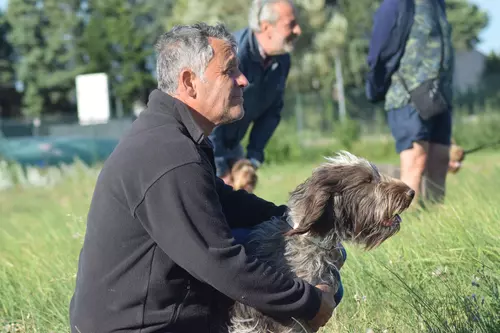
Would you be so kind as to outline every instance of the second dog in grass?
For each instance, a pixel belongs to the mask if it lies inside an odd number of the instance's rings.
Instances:
[[[231,168],[231,184],[234,190],[238,190],[243,189],[250,193],[253,193],[258,182],[258,178],[256,169],[251,162],[247,159],[239,159]]]

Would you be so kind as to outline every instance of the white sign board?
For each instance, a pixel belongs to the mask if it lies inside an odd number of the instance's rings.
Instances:
[[[108,80],[107,74],[103,73],[95,73],[89,74],[78,75],[76,78],[76,85],[77,103],[79,123],[85,125],[107,123],[110,117],[110,106]]]

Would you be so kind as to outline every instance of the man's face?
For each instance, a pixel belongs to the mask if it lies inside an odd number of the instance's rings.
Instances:
[[[244,116],[243,101],[243,88],[248,85],[248,81],[238,68],[239,63],[234,49],[225,41],[217,39],[210,39],[209,43],[213,49],[214,54],[205,71],[203,80],[197,79],[197,83],[199,99],[204,114],[214,125],[227,124],[239,120]]]
[[[279,16],[277,21],[273,26],[265,21],[264,28],[270,40],[270,44],[273,45],[273,51],[271,55],[277,55],[293,52],[295,42],[301,33],[301,29],[298,23],[294,7],[285,1],[274,4],[274,10]]]

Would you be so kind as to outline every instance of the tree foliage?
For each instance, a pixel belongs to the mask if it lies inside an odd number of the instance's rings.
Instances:
[[[8,33],[11,29],[10,25],[5,19],[4,13],[0,11],[0,88],[5,87],[13,87],[15,84],[15,70],[13,65],[14,57],[14,50],[12,46],[9,42],[7,38]]]
[[[149,92],[155,85],[154,43],[160,34],[174,25],[204,21],[210,23],[223,22],[233,31],[247,26],[249,0],[168,0],[160,2],[148,0],[10,0],[3,21],[0,17],[0,84],[11,84],[14,79],[21,83],[23,90],[23,111],[25,115],[32,116],[54,112],[76,112],[75,76],[84,73],[103,72],[109,74],[111,96],[123,103],[125,113],[130,112],[135,101],[140,100],[145,101]],[[292,67],[288,83],[288,91],[305,93],[327,91],[330,99],[332,86],[335,81],[335,57],[340,56],[343,66],[344,83],[347,95],[356,100],[363,90],[363,78],[367,68],[366,57],[372,25],[372,16],[382,0],[296,0],[303,34],[292,56]],[[488,22],[488,15],[466,0],[447,0],[448,17],[453,26],[453,39],[457,50],[473,48],[478,42],[478,35]]]
[[[480,9],[476,4],[473,4],[466,0],[447,0],[446,3],[448,20],[452,26],[452,36],[454,47],[458,50],[469,50],[475,47],[480,41],[479,34],[487,25],[489,21],[488,14]]]
[[[26,115],[35,116],[49,109],[60,111],[69,110],[71,102],[75,76],[83,71],[81,65],[77,60],[78,50],[75,44],[83,19],[77,15],[80,7],[80,2],[76,0],[45,0],[41,2],[34,0],[10,0],[6,16],[7,21],[12,28],[7,37],[17,53],[15,69],[17,76],[24,86],[23,104]]]
[[[157,2],[152,0],[130,0],[126,1],[116,0],[90,0],[86,9],[88,20],[80,42],[81,55],[83,55],[87,73],[102,72],[109,74],[111,85],[111,95],[121,100],[128,113],[131,109],[132,105],[136,100],[145,100],[150,90],[155,87],[155,80],[152,74],[154,70],[154,44],[157,38],[162,31],[161,19],[166,15],[170,8],[170,2],[164,1],[160,7]]]

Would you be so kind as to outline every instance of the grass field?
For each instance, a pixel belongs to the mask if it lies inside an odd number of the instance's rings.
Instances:
[[[325,332],[384,332],[500,332],[500,155],[484,152],[466,161],[465,168],[458,174],[449,176],[448,195],[446,205],[403,215],[403,224],[400,233],[372,252],[367,253],[347,244],[348,258],[342,272],[345,296]],[[86,172],[82,168],[81,173],[50,189],[16,189],[0,192],[1,219],[0,232],[0,332],[68,332],[68,304],[73,291],[78,256],[85,229],[85,219],[97,172]],[[277,203],[284,203],[289,191],[308,176],[317,163],[312,161],[307,164],[291,164],[284,166],[270,166],[261,170],[258,194]]]

